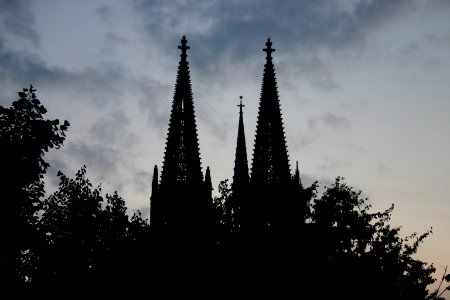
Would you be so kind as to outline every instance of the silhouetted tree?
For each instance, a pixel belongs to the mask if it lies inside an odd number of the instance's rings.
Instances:
[[[76,174],[74,180],[59,172],[58,175],[60,179],[59,189],[44,201],[43,213],[40,223],[41,230],[45,233],[46,243],[40,254],[40,265],[35,279],[37,287],[47,291],[54,289],[72,291],[81,288],[96,291],[102,290],[112,292],[124,291],[138,282],[144,283],[148,276],[147,270],[149,249],[148,245],[149,237],[148,222],[142,219],[140,212],[135,213],[129,221],[124,200],[115,191],[112,195],[106,194],[106,205],[101,194],[101,189],[100,185],[94,188],[90,180],[86,178],[86,168],[84,165]]]
[[[444,298],[442,297],[445,292],[450,291],[450,275],[447,271],[448,266],[445,266],[443,274],[439,282],[439,284],[435,291],[434,291],[428,295],[427,300],[444,300]]]
[[[400,235],[400,227],[392,227],[389,223],[394,206],[383,212],[369,213],[371,207],[367,202],[367,198],[361,198],[361,191],[355,191],[338,177],[333,185],[327,188],[321,197],[314,201],[312,217],[313,241],[315,246],[312,252],[315,259],[333,280],[327,283],[331,295],[355,299],[360,297],[374,299],[425,299],[428,294],[427,287],[434,282],[432,275],[436,270],[433,266],[414,258],[420,244],[431,232],[430,230],[421,235],[413,234],[403,239]]]
[[[103,285],[108,285],[111,289],[120,287],[119,281],[122,280],[127,270],[127,262],[130,250],[127,234],[130,225],[124,200],[116,192],[112,195],[106,194],[106,205],[104,209],[97,220],[99,231],[99,242],[101,243],[96,254],[98,261],[98,273],[96,277],[98,281],[103,283]]]
[[[106,226],[99,226],[103,215],[101,208],[103,200],[100,186],[94,188],[91,182],[86,177],[86,169],[84,165],[76,174],[75,179],[69,178],[59,171],[58,175],[60,179],[59,189],[44,201],[44,211],[41,222],[41,227],[46,237],[46,246],[41,256],[40,279],[44,287],[72,290],[80,287],[89,288],[98,268],[98,255],[103,246],[100,228]]]
[[[130,250],[128,264],[128,272],[122,275],[129,281],[125,284],[131,288],[140,288],[143,286],[148,286],[152,284],[150,279],[152,275],[157,276],[159,275],[151,273],[153,266],[150,261],[152,251],[150,235],[150,228],[148,220],[144,219],[140,211],[139,210],[133,214],[129,223],[129,227],[127,233],[128,246]]]
[[[231,188],[228,183],[229,179],[226,179],[219,182],[218,188],[219,196],[214,196],[213,200],[215,215],[215,224],[218,235],[222,235],[226,232],[231,232],[233,219],[231,214],[227,213],[227,207],[226,203],[229,201],[231,194]]]
[[[136,245],[142,242],[142,240],[147,239],[149,232],[149,225],[147,220],[143,219],[142,215],[140,211],[137,211],[132,215],[127,235],[131,242],[131,243]],[[139,247],[135,247],[133,248],[137,248]]]
[[[37,259],[35,249],[40,239],[36,229],[37,213],[41,207],[40,199],[44,196],[44,186],[43,177],[49,165],[43,158],[44,154],[51,148],[59,148],[63,143],[69,123],[65,120],[61,125],[58,119],[51,120],[44,117],[47,111],[37,98],[35,89],[30,85],[29,89],[25,88],[19,94],[20,99],[13,102],[10,108],[0,107],[0,165],[2,169],[0,176],[0,190],[2,194],[2,215],[0,219],[0,234],[1,238],[0,255],[0,282],[10,289],[23,287],[24,283],[29,282]]]

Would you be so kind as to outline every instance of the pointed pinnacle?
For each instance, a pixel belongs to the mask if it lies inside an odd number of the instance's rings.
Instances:
[[[267,55],[266,59],[268,60],[271,60],[272,56],[271,58],[271,53],[275,51],[276,50],[271,47],[272,46],[272,42],[271,42],[270,38],[268,38],[266,44],[265,44],[266,46],[267,47],[262,50],[264,51],[268,54]]]
[[[181,57],[187,57],[186,51],[191,48],[188,46],[187,45],[187,40],[185,36],[184,35],[181,41],[181,45],[177,47],[181,50],[182,54],[181,52]]]
[[[243,96],[238,97],[240,98],[240,103],[241,104],[237,105],[240,109],[240,114],[242,114],[242,108],[246,106],[242,104],[242,102]]]

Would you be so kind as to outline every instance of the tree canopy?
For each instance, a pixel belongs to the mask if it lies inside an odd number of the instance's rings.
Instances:
[[[380,212],[370,212],[371,207],[368,203],[368,199],[361,197],[362,192],[354,190],[344,182],[342,177],[338,177],[332,185],[326,188],[321,197],[313,199],[312,208],[311,225],[313,229],[313,240],[318,246],[315,250],[316,260],[322,262],[321,266],[327,269],[333,279],[330,283],[334,295],[339,294],[346,298],[354,298],[365,293],[367,297],[377,299],[383,298],[404,299],[425,299],[428,294],[427,287],[434,282],[433,274],[435,270],[434,266],[414,258],[420,244],[431,233],[431,229],[423,234],[414,233],[406,237],[401,236],[400,227],[393,227],[389,224],[394,206]]]
[[[41,199],[44,195],[44,186],[43,177],[49,165],[44,159],[44,154],[52,148],[59,148],[65,140],[65,133],[69,126],[67,121],[61,122],[57,119],[52,120],[44,118],[47,111],[35,94],[35,88],[31,85],[18,93],[20,98],[12,103],[10,108],[0,107],[0,165],[2,169],[0,176],[0,189],[2,193],[2,218],[0,218],[0,234],[3,246],[0,251],[0,279],[7,286],[21,286],[26,278],[26,268],[20,260],[32,260],[34,254],[30,249],[34,248],[40,240],[36,225],[37,219],[37,213],[41,208],[42,204]]]

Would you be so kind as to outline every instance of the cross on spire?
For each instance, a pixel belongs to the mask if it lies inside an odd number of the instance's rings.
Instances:
[[[271,47],[272,46],[272,42],[271,42],[270,38],[268,38],[266,44],[265,44],[266,46],[267,47],[262,50],[267,53],[267,57],[265,58],[269,59],[273,58],[271,57],[271,53],[275,51],[276,50]]]
[[[187,40],[185,36],[184,35],[181,41],[181,45],[177,47],[182,51],[181,56],[182,57],[186,57],[187,55],[186,53],[188,49],[190,49],[189,45],[188,47],[187,44]]]
[[[240,109],[240,114],[242,114],[242,108],[246,106],[242,104],[242,101],[243,97],[242,96],[238,97],[240,98],[240,103],[241,104],[237,105]]]

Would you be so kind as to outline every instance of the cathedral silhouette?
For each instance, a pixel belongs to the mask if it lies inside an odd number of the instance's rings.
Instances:
[[[244,127],[242,97],[240,97],[239,116],[233,180],[231,187],[231,195],[225,204],[226,213],[232,221],[230,231],[240,235],[246,239],[257,243],[259,238],[273,236],[280,236],[301,230],[304,223],[306,202],[302,200],[302,187],[297,162],[294,174],[292,174],[288,155],[272,54],[275,50],[269,37],[263,50],[266,54],[253,152],[251,174],[249,172]],[[209,167],[202,173],[201,163],[189,67],[187,59],[187,40],[184,35],[178,47],[181,52],[172,105],[161,175],[158,179],[158,169],[155,164],[152,184],[150,226],[155,242],[159,247],[170,249],[196,247],[210,241],[215,229],[211,179]]]

